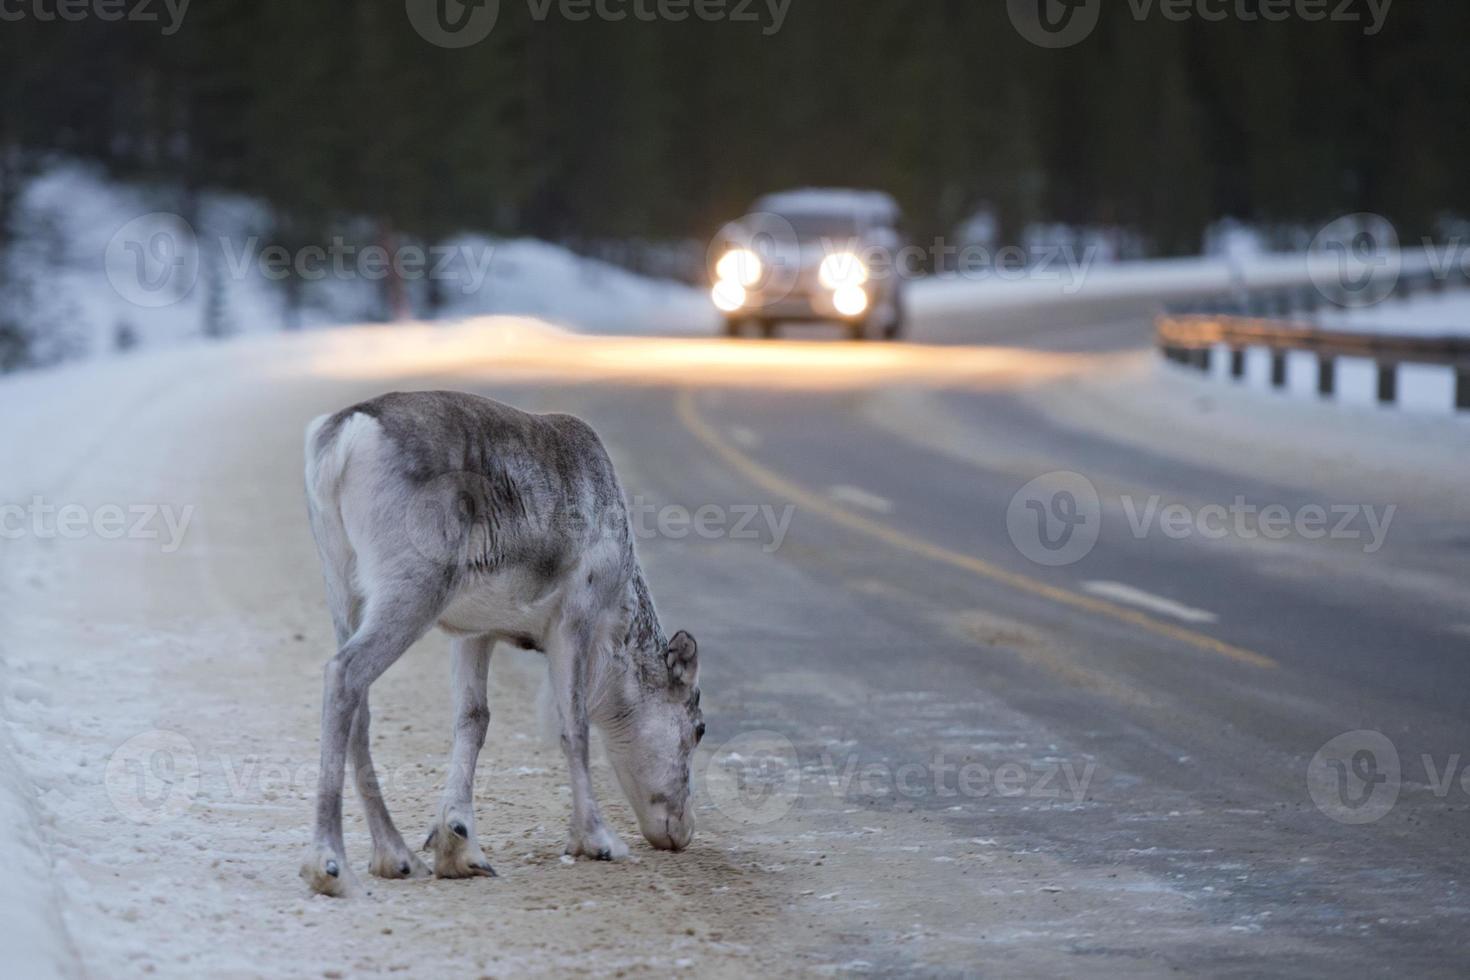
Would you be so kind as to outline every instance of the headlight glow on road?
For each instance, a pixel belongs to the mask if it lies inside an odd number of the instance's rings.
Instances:
[[[727,313],[737,311],[745,305],[747,298],[747,291],[741,284],[727,278],[717,282],[712,291],[712,300],[717,309]]]
[[[834,292],[833,303],[837,311],[844,316],[853,317],[863,314],[869,306],[869,300],[865,291],[859,285],[843,285]]]
[[[758,283],[763,273],[763,266],[759,257],[748,249],[737,248],[728,252],[718,261],[715,272],[719,280],[737,285],[743,290],[751,288]]]
[[[848,287],[857,287],[863,285],[869,279],[869,272],[865,264],[857,255],[850,252],[831,254],[823,259],[818,272],[820,282],[825,288],[836,291]]]

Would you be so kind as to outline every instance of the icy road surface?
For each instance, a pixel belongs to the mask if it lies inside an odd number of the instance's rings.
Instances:
[[[1419,975],[1463,969],[1468,793],[1456,774],[1470,756],[1467,426],[1295,405],[1160,374],[1147,351],[1147,313],[1111,308],[1086,332],[1037,335],[1031,320],[996,326],[1008,348],[577,338],[522,321],[255,338],[5,381],[0,500],[10,503],[0,569],[4,743],[0,748],[6,949],[33,975],[143,976],[869,973]],[[536,411],[575,411],[601,431],[651,531],[641,547],[664,622],[700,636],[708,733],[700,763],[700,831],[687,854],[648,849],[599,760],[601,796],[636,857],[622,866],[560,860],[569,800],[559,751],[540,742],[534,702],[543,669],[536,655],[498,650],[492,668],[492,726],[478,775],[478,827],[499,879],[371,883],[371,897],[350,903],[309,896],[295,873],[309,831],[322,665],[333,649],[301,493],[301,431],[310,417],[391,388],[469,389]],[[434,809],[450,740],[446,640],[430,635],[373,688],[373,744],[391,810],[407,836],[423,832]],[[1308,764],[1329,739],[1354,729],[1381,732],[1403,765],[1394,805],[1370,823],[1335,819],[1308,789]],[[1081,475],[1100,495],[1101,538],[1071,564],[1046,564],[1007,514],[1029,481],[1061,470]],[[1174,535],[1140,519],[1155,504],[1355,507],[1359,538]],[[369,845],[359,806],[348,799],[348,857],[364,873]]]

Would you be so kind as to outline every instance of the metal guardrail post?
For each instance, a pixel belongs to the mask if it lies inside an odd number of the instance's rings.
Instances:
[[[1470,367],[1463,367],[1457,370],[1456,383],[1456,404],[1457,410],[1470,411]]]
[[[1334,358],[1325,354],[1319,356],[1318,367],[1318,379],[1317,390],[1320,397],[1330,397],[1335,393],[1336,385],[1336,362]]]
[[[1239,380],[1244,378],[1245,372],[1245,349],[1238,347],[1233,347],[1230,352],[1230,376],[1234,379]]]
[[[1383,404],[1390,404],[1397,400],[1397,364],[1381,362],[1377,366],[1377,393],[1378,401]]]
[[[1286,351],[1273,350],[1271,354],[1271,385],[1275,388],[1285,388],[1287,381],[1287,370]]]

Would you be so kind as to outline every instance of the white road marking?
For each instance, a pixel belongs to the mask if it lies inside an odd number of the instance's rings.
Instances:
[[[1108,581],[1088,581],[1083,584],[1084,591],[1097,596],[1191,623],[1216,623],[1219,617],[1209,611],[1193,608],[1121,583]]]
[[[885,498],[853,486],[847,485],[834,485],[828,489],[828,495],[831,499],[883,514],[891,514],[894,509],[893,503]]]
[[[753,430],[742,426],[730,426],[729,433],[732,441],[744,448],[751,449],[758,448],[762,441],[760,435]]]

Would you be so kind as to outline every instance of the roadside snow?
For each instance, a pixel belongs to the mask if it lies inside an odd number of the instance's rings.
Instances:
[[[6,975],[37,980],[75,976],[75,956],[63,925],[51,872],[51,862],[39,837],[34,788],[8,748],[8,733],[0,732],[0,841],[4,841],[5,874],[0,874],[0,949],[4,950]]]
[[[1140,299],[1165,303],[1238,291],[1307,288],[1332,281],[1335,270],[1330,256],[1301,253],[1236,254],[1231,256],[1101,263],[1092,261],[1091,255],[1066,248],[1043,250],[1034,256],[1031,267],[1021,272],[983,271],[968,275],[947,274],[914,283],[910,291],[910,307],[916,317],[951,316],[977,311],[1090,303],[1099,301]],[[1426,251],[1406,250],[1396,256],[1402,275],[1418,275],[1442,269],[1442,258]]]
[[[0,296],[9,317],[42,335],[42,353],[68,356],[104,354],[121,346],[165,347],[200,338],[370,322],[383,319],[384,272],[367,251],[375,246],[371,228],[358,228],[352,240],[307,244],[275,252],[274,216],[265,202],[238,194],[202,193],[191,201],[176,188],[133,185],[110,180],[99,167],[63,160],[48,167],[21,188],[12,223],[14,243],[3,257],[8,285]],[[466,235],[428,247],[400,240],[392,253],[405,270],[405,287],[417,315],[429,313],[431,278],[439,296],[439,318],[489,314],[533,316],[568,327],[599,332],[713,333],[718,320],[703,291],[674,281],[649,279],[541,241]],[[283,270],[289,265],[305,271],[293,302]]]
[[[1428,336],[1470,335],[1470,289],[1460,288],[1438,293],[1417,294],[1404,301],[1391,300],[1371,307],[1323,313],[1318,319],[1322,326],[1339,329],[1391,334],[1408,334]]]

